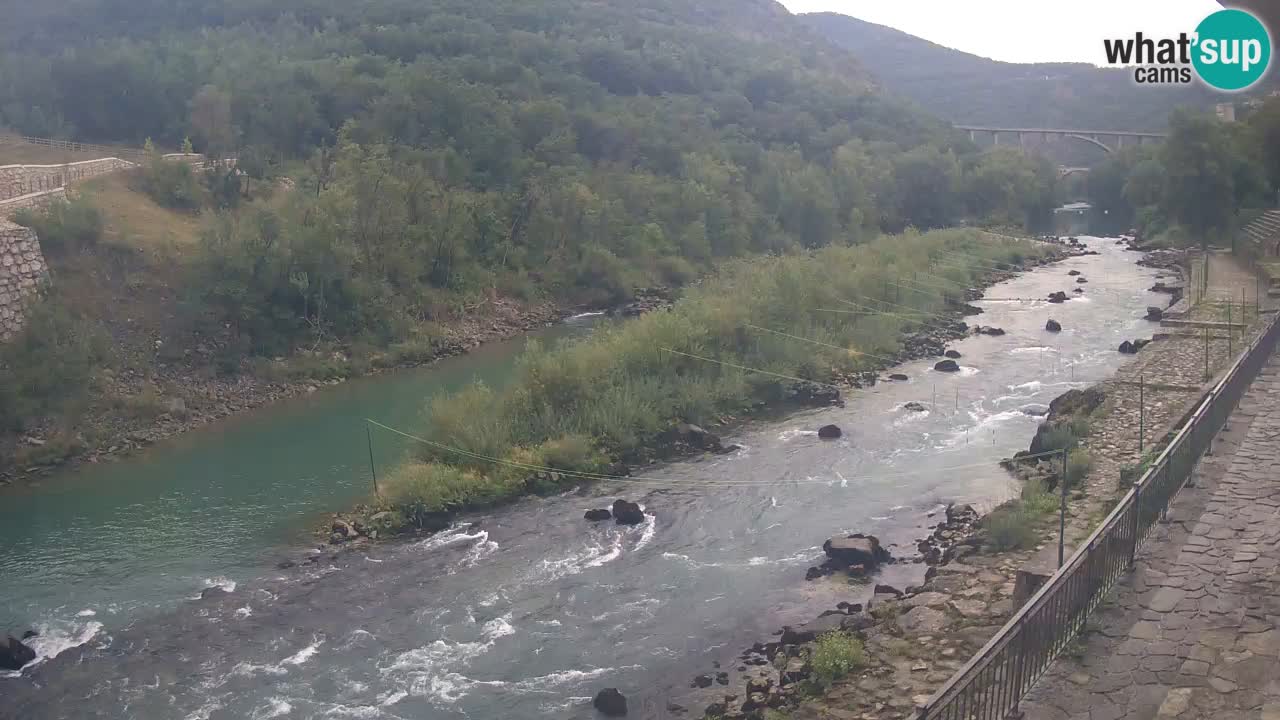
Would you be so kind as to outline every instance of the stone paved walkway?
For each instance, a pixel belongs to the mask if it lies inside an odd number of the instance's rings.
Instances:
[[[1200,462],[1193,485],[1178,495],[1167,522],[1156,526],[1139,556],[1137,566],[1090,622],[1077,650],[1058,660],[1022,705],[1028,720],[1112,720],[1118,718],[1191,718],[1280,720],[1280,356],[1275,356],[1249,391],[1211,455]]]

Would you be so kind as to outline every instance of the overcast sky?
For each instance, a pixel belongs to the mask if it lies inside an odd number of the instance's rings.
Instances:
[[[780,0],[792,13],[829,11],[896,28],[939,44],[994,59],[1012,62],[1068,61],[1104,63],[1103,38],[1130,37],[1139,30],[1148,36],[1165,37],[1193,31],[1203,18],[1222,7],[1213,0],[1076,0],[1051,2],[1033,0]]]

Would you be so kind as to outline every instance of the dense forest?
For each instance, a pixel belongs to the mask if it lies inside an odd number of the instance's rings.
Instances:
[[[1166,129],[1171,111],[1180,106],[1211,108],[1217,99],[1200,86],[1146,87],[1137,92],[1130,70],[1102,68],[1083,63],[1005,63],[944,47],[888,27],[833,13],[817,13],[800,16],[803,22],[827,38],[857,55],[869,72],[889,90],[954,123],[1014,127],[1061,127],[1103,130],[1158,131]]]
[[[687,283],[720,258],[860,242],[885,231],[946,226],[966,219],[1017,224],[1044,222],[1054,202],[1054,172],[1047,162],[1011,152],[980,154],[945,125],[880,93],[852,56],[811,33],[780,6],[767,0],[596,2],[577,0],[434,1],[230,0],[202,3],[101,1],[30,4],[1,32],[7,54],[0,69],[0,122],[28,133],[176,146],[188,137],[196,149],[216,156],[235,153],[249,182],[287,173],[302,189],[289,202],[228,212],[208,224],[205,256],[192,271],[193,304],[214,323],[234,323],[246,353],[281,353],[303,339],[364,337],[382,343],[404,333],[407,324],[439,317],[459,297],[490,291],[524,296],[537,291],[587,303],[622,300],[638,285]],[[191,206],[194,193],[157,190],[181,206]],[[223,190],[220,206],[247,195]]]

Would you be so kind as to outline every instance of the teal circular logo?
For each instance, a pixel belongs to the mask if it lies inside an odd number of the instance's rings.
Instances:
[[[1194,67],[1202,80],[1215,89],[1226,91],[1244,90],[1260,80],[1267,70],[1271,56],[1271,42],[1269,33],[1265,25],[1249,12],[1237,9],[1224,9],[1209,15],[1199,24],[1192,59]]]

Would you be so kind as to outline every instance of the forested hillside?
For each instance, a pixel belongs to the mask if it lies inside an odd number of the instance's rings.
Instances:
[[[878,93],[853,55],[828,45],[770,0],[591,2],[584,0],[365,0],[225,0],[201,3],[100,0],[27,5],[2,32],[7,53],[0,75],[0,120],[27,133],[177,145],[189,136],[196,150],[218,155],[235,151],[250,178],[288,172],[306,190],[285,207],[210,224],[205,272],[192,280],[201,309],[236,325],[251,352],[282,352],[301,334],[391,340],[411,321],[434,318],[450,298],[491,289],[524,295],[540,288],[578,300],[622,300],[636,284],[683,284],[720,257],[858,242],[884,230],[947,225],[969,216],[1021,223],[1051,206],[1051,172],[1043,163],[1009,155],[980,159],[941,124]],[[964,186],[967,173],[986,178],[976,193]]]
[[[939,117],[954,123],[1014,127],[1060,127],[1105,130],[1165,130],[1172,110],[1178,106],[1213,107],[1214,96],[1197,86],[1136,88],[1131,72],[1117,68],[1101,68],[1082,63],[1044,63],[1024,64],[1000,62],[944,47],[895,29],[834,13],[816,13],[800,16],[804,24],[858,56],[869,72],[890,91],[912,100]]]

